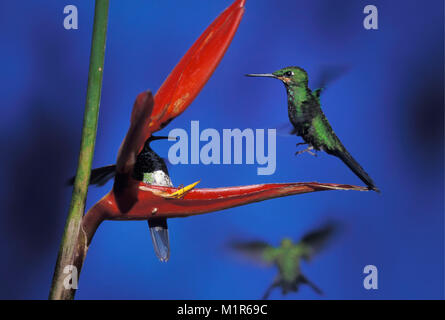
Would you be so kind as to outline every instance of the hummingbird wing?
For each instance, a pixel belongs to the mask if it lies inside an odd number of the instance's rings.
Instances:
[[[267,250],[272,247],[264,241],[257,241],[243,242],[233,241],[229,244],[229,248],[240,253],[251,260],[262,263],[270,263],[265,259],[264,255]]]
[[[278,136],[287,137],[293,136],[296,135],[297,131],[293,125],[288,121],[286,122],[284,122],[276,126],[276,129],[275,127]]]
[[[339,79],[342,76],[348,72],[350,68],[349,66],[341,65],[325,65],[323,66],[322,66],[316,81],[314,81],[315,86],[314,84],[313,88],[318,89],[324,89],[332,83]]]
[[[104,185],[115,176],[116,170],[116,164],[92,169],[91,172],[90,180],[89,185],[103,186]],[[164,161],[165,165],[165,171],[167,171],[167,167],[171,167],[171,164],[167,158],[160,158],[154,151],[150,151],[153,155],[158,157],[160,162]],[[158,136],[151,136],[148,142],[156,140],[167,139],[170,137]],[[72,186],[74,182],[75,177],[73,176],[67,181],[67,185]]]
[[[90,181],[90,185],[94,185],[101,186],[105,185],[107,182],[115,176],[116,166],[117,165],[110,165],[102,167],[96,168],[91,171]],[[73,176],[67,181],[67,185],[73,185],[75,177]]]
[[[339,224],[335,222],[330,222],[320,228],[310,232],[304,235],[300,241],[301,245],[302,243],[308,250],[310,252],[302,257],[306,260],[308,260],[314,255],[321,251],[338,231],[339,229]]]

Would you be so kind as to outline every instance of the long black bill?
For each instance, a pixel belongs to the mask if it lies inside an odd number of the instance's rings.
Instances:
[[[165,139],[165,140],[169,139],[173,141],[174,140],[176,140],[176,137],[162,136],[150,136],[149,141],[161,140]]]
[[[265,73],[261,74],[247,74],[244,76],[253,77],[263,77],[276,78],[276,76],[270,73]]]

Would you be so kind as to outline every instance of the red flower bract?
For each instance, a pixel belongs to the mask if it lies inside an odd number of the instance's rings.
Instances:
[[[230,187],[193,189],[182,198],[169,198],[168,195],[179,189],[173,188],[150,185],[143,183],[139,183],[137,201],[128,211],[123,212],[117,207],[113,191],[97,204],[104,213],[104,219],[117,220],[144,220],[157,217],[173,218],[174,217],[184,217],[216,211],[274,198],[318,191],[337,190],[346,190],[367,191],[367,187],[363,187],[326,183],[308,182],[306,183],[280,183],[264,184]]]
[[[182,58],[159,89],[154,98],[149,91],[139,94],[135,102],[131,117],[130,127],[118,152],[117,169],[113,190],[92,207],[83,219],[83,227],[89,243],[98,225],[104,220],[144,220],[161,217],[174,218],[206,213],[274,198],[317,191],[334,190],[353,190],[366,191],[366,188],[348,185],[328,184],[312,182],[306,183],[282,183],[218,188],[194,189],[181,198],[172,198],[168,195],[179,189],[149,185],[132,179],[131,175],[135,161],[145,142],[153,133],[163,128],[189,106],[208,80],[225,53],[235,33],[243,15],[245,0],[237,0],[224,11],[203,33]]]
[[[195,42],[171,72],[159,89],[154,98],[155,104],[151,105],[151,94],[144,92],[137,97],[132,114],[130,128],[122,144],[117,161],[117,173],[127,173],[132,172],[132,166],[138,153],[142,150],[145,141],[155,132],[163,128],[172,120],[183,112],[193,101],[209,79],[224,55],[238,27],[243,15],[245,0],[237,0],[218,16]]]

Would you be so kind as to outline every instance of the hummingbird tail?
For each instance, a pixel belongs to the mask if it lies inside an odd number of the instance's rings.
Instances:
[[[380,193],[380,191],[378,187],[376,187],[376,186],[371,178],[354,158],[346,151],[339,151],[332,153],[339,158],[368,186],[368,188],[376,192]]]
[[[168,262],[170,255],[170,248],[167,220],[163,218],[161,219],[154,219],[148,220],[148,223],[151,237],[156,255],[161,262]]]
[[[102,186],[104,185],[111,179],[115,176],[116,165],[110,165],[102,167],[91,170],[90,183],[88,184],[93,185]],[[73,185],[74,183],[74,176],[67,181],[67,185]]]

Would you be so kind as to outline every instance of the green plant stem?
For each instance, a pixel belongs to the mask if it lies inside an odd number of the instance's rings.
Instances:
[[[77,271],[79,274],[86,252],[86,245],[81,225],[84,212],[94,150],[101,93],[105,48],[108,17],[109,0],[96,0],[89,70],[87,93],[78,165],[73,190],[68,216],[59,250],[49,297],[51,299],[62,300],[73,299],[75,290],[71,289],[66,289],[64,285],[64,279],[69,275],[63,272],[66,266],[75,265],[74,260],[78,260],[79,256],[78,251],[80,247],[85,249],[81,261],[76,263]]]

